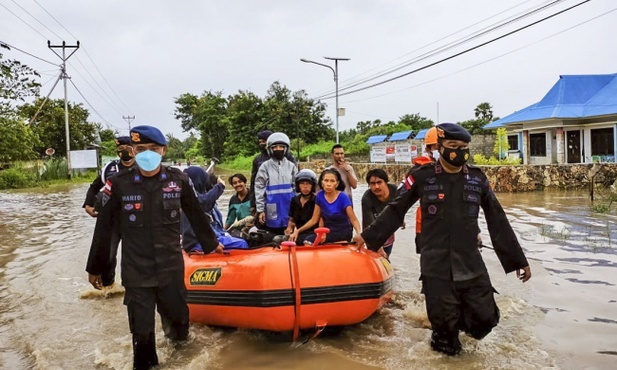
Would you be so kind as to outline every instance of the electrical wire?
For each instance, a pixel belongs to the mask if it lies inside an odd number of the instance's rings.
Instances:
[[[25,51],[12,45],[0,40],[0,46],[3,45],[5,45],[11,49],[14,49],[32,57],[37,59],[55,66],[57,66],[59,67],[60,65],[44,59]]]
[[[61,39],[63,38],[60,36],[44,24],[40,21],[34,16],[20,5],[14,0],[10,0],[16,5],[23,11],[40,24],[57,37]]]
[[[74,87],[75,89],[90,108],[91,109],[109,126],[111,126],[119,130],[121,129],[112,124],[103,117],[90,103],[80,91],[72,80],[69,80]]]
[[[472,51],[519,32],[523,30],[538,24],[573,9],[586,3],[592,0],[585,0],[577,4],[559,11],[543,18],[509,32],[477,45],[436,61],[402,74],[376,83],[353,90],[338,94],[339,97],[349,95],[385,84],[399,79],[426,69],[442,63],[468,53]],[[323,100],[334,98],[336,96],[328,96],[323,98]]]
[[[609,14],[617,11],[617,7],[613,9],[572,26],[547,36],[534,42],[515,49],[478,63],[445,75],[417,84],[398,90],[370,97],[360,99],[345,101],[344,103],[348,104],[355,103],[378,98],[398,93],[407,90],[425,85],[445,78],[476,67],[511,54],[544,41],[558,35],[571,30]]]
[[[84,76],[79,73],[79,69],[73,66],[75,72],[78,73],[103,100],[122,115],[126,110],[131,111],[122,100],[98,67],[88,52],[82,47],[87,56],[103,79],[116,98],[124,108],[117,104],[115,100],[107,93],[105,88],[99,84],[98,79],[93,76],[88,69],[76,55],[77,60],[103,93],[108,97],[109,101],[104,98],[87,80]],[[57,37],[62,39],[62,37],[55,32],[26,9],[14,0],[10,0],[23,11],[46,29]],[[42,33],[21,17],[1,3],[0,5],[25,24],[45,39],[49,39]],[[38,6],[67,32],[74,38],[77,39],[63,24],[38,2],[35,0],[34,1]],[[61,67],[63,64],[57,64],[36,56],[6,43],[0,42],[7,46],[15,49],[35,58],[50,64]]]
[[[83,80],[91,89],[94,93],[95,93],[106,103],[117,112],[121,115],[123,114],[122,111],[108,101],[89,81],[85,76],[78,71],[80,70],[76,68],[71,64],[69,64],[73,67],[73,71],[79,75]]]
[[[85,71],[92,79],[98,87],[109,100],[109,101],[104,98],[101,94],[97,92],[98,95],[111,107],[115,110],[122,115],[123,113],[121,107],[117,103],[113,102],[113,99],[105,90],[99,83],[95,77],[91,74],[89,69],[82,63],[80,59],[76,57],[75,58]],[[85,80],[87,79],[80,73],[79,73],[77,68],[71,64],[76,72]],[[93,90],[97,90],[89,83],[88,83]]]
[[[79,39],[74,35],[57,20],[54,16],[35,0],[33,0],[35,3],[57,23],[76,40]],[[57,36],[60,38],[62,38],[63,37]]]
[[[469,36],[456,40],[449,44],[435,48],[399,66],[378,74],[370,78],[343,87],[339,89],[339,94],[352,88],[374,80],[402,69],[418,62],[429,58],[459,46],[463,45],[488,34],[496,31],[508,25],[522,20],[556,5],[557,5],[565,0],[556,0],[550,3],[527,11],[521,15],[517,15],[512,19],[507,19],[489,28],[484,28]],[[330,95],[334,92],[331,92],[326,95]]]
[[[114,89],[109,82],[105,76],[101,71],[88,52],[85,46],[83,48],[84,52],[94,67],[101,76],[111,91],[116,97],[120,103],[127,111],[131,112],[131,109],[128,108],[122,99]],[[77,37],[74,35],[55,17],[36,0],[33,0],[38,6],[67,32],[77,40]],[[105,94],[107,95],[103,89],[98,83],[92,74],[88,73]],[[87,68],[79,61],[80,64],[87,70]],[[111,97],[107,96],[111,99]]]
[[[565,0],[558,0],[546,5],[533,7],[508,17],[472,33],[472,34],[453,41],[445,45],[435,48],[409,60],[383,71],[375,73],[363,79],[361,79],[339,88],[339,92],[347,90],[351,88],[376,79],[404,68],[410,65],[453,48],[459,46],[483,35],[494,31],[505,26],[510,23],[518,21],[540,11],[556,5]],[[473,24],[420,47],[396,59],[397,60],[431,46],[451,37],[457,35],[486,21],[508,12],[513,9],[531,1],[532,0],[528,0],[484,19]],[[329,88],[326,93],[318,93],[316,99],[336,93]]]
[[[109,88],[114,94],[118,100],[124,107],[127,111],[131,112],[131,109],[128,108],[124,103],[124,102],[119,96],[108,81],[104,75],[100,70],[94,61],[90,56],[90,55],[84,47],[84,51],[86,55],[91,62],[94,66],[95,68],[101,76]]]
[[[33,30],[44,38],[47,39],[45,35],[44,35],[27,22],[1,3],[0,4],[0,5],[16,17]]]

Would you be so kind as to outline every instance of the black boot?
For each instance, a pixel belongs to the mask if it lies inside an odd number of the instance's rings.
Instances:
[[[433,331],[431,341],[431,346],[433,350],[443,353],[450,356],[454,356],[459,354],[462,348],[461,344],[458,338],[458,333],[446,334],[434,332]]]
[[[151,333],[148,335],[143,335],[133,334],[133,349],[134,357],[133,370],[146,370],[158,365],[158,358],[156,352],[155,333]]]

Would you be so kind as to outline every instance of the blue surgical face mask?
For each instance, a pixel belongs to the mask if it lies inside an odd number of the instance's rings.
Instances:
[[[135,157],[136,162],[141,169],[148,172],[156,170],[160,164],[162,159],[162,155],[152,150],[147,150],[137,154]]]
[[[438,150],[432,150],[432,155],[435,161],[439,160],[440,154]]]

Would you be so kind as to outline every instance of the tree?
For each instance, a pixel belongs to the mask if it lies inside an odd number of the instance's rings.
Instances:
[[[483,129],[483,127],[488,123],[480,119],[472,119],[466,121],[460,122],[458,123],[462,126],[472,135],[474,135],[492,134],[493,133],[488,130]]]
[[[113,141],[118,136],[118,132],[111,129],[102,129],[104,130],[99,130],[99,135],[102,142],[109,141]]]
[[[35,122],[29,122],[32,130],[40,139],[42,145],[34,148],[41,156],[47,148],[54,148],[59,156],[66,156],[66,139],[65,124],[64,99],[58,99],[47,101],[41,110]],[[68,102],[70,143],[71,150],[81,150],[94,143],[98,136],[98,129],[96,125],[88,122],[89,113],[88,110],[84,109],[81,103],[77,104]],[[27,120],[31,119],[42,104],[43,99],[38,99],[32,104],[25,104],[17,108],[18,112],[21,117]]]
[[[497,156],[499,160],[503,159],[503,158],[507,157],[507,153],[510,148],[508,141],[508,137],[506,129],[502,127],[497,129],[496,134],[496,140],[494,146],[493,151]]]
[[[263,119],[264,113],[264,103],[258,96],[251,92],[247,91],[239,91],[234,95],[228,97],[227,115],[229,135],[227,141],[225,156],[232,158],[238,156],[248,156],[252,155],[258,151],[257,142],[257,133],[262,130],[267,128],[266,124]]]
[[[406,114],[400,117],[398,123],[408,125],[413,132],[416,134],[421,130],[430,128],[434,126],[434,122],[426,117],[423,117],[418,113],[414,114]]]
[[[366,134],[369,130],[373,128],[378,127],[381,125],[381,120],[377,119],[378,120],[370,121],[361,121],[357,122],[356,127],[358,133],[361,134]]]
[[[14,110],[14,102],[24,102],[26,97],[34,96],[38,96],[41,85],[34,79],[41,76],[34,69],[16,60],[4,59],[2,53],[0,53],[0,115],[4,115]],[[0,48],[11,50],[8,46],[0,42]]]
[[[493,117],[492,107],[490,103],[486,102],[485,102],[478,104],[478,105],[474,110],[474,114],[476,118],[481,120],[487,123],[489,123],[492,121]]]
[[[325,117],[325,104],[309,99],[304,90],[293,92],[277,81],[271,85],[264,100],[249,91],[241,91],[225,99],[220,92],[215,93],[207,92],[200,97],[186,93],[175,99],[176,106],[175,117],[180,120],[184,131],[196,129],[200,134],[203,145],[202,154],[206,157],[229,158],[252,155],[258,151],[256,136],[259,131],[267,129],[286,133],[292,141],[310,143],[314,143],[334,137],[335,133],[331,126],[331,120]]]
[[[175,100],[176,106],[175,115],[176,119],[180,119],[184,132],[195,128],[200,134],[203,153],[208,157],[214,157],[221,158],[224,151],[225,144],[225,140],[228,135],[227,120],[227,103],[226,99],[222,97],[222,92],[216,92],[206,91],[199,97],[192,94],[184,94]]]
[[[40,145],[38,138],[28,125],[25,124],[24,121],[14,116],[0,115],[0,167],[9,162],[21,160],[37,159],[38,155],[32,148]]]

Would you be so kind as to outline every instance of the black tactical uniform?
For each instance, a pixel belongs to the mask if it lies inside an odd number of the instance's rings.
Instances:
[[[107,179],[121,171],[126,170],[131,167],[124,166],[121,160],[117,159],[109,162],[102,169],[100,174],[91,184],[87,192],[85,201],[82,207],[91,206],[98,210],[100,207],[100,198],[98,195],[103,188]],[[118,230],[114,230],[111,241],[111,249],[110,251],[112,259],[108,270],[101,273],[101,277],[103,286],[109,286],[113,284],[115,280],[115,271],[117,263],[117,251],[120,240],[120,236]]]
[[[184,280],[184,266],[180,238],[180,228],[181,210],[186,214],[205,253],[213,251],[218,245],[217,239],[209,224],[209,220],[200,207],[187,175],[175,168],[161,167],[160,172],[152,177],[143,177],[136,166],[107,180],[102,197],[102,207],[99,213],[86,269],[91,275],[98,275],[107,270],[111,264],[110,243],[114,222],[119,227],[123,241],[121,270],[122,280],[126,290],[124,302],[127,306],[130,327],[133,337],[135,368],[146,368],[159,362],[156,354],[154,330],[155,325],[154,310],[155,304],[161,317],[166,337],[178,340],[186,339],[189,327]]]
[[[440,164],[431,163],[414,170],[404,181],[406,191],[401,192],[397,197],[361,235],[370,249],[377,250],[384,242],[403,222],[405,213],[417,200],[421,200],[422,225],[421,274],[428,315],[433,331],[433,341],[443,341],[453,354],[460,352],[459,329],[480,340],[499,322],[499,311],[494,300],[492,287],[477,242],[479,208],[483,209],[495,251],[506,273],[528,266],[527,260],[503,210],[490,187],[488,180],[480,169],[464,165],[459,173],[445,173]]]

